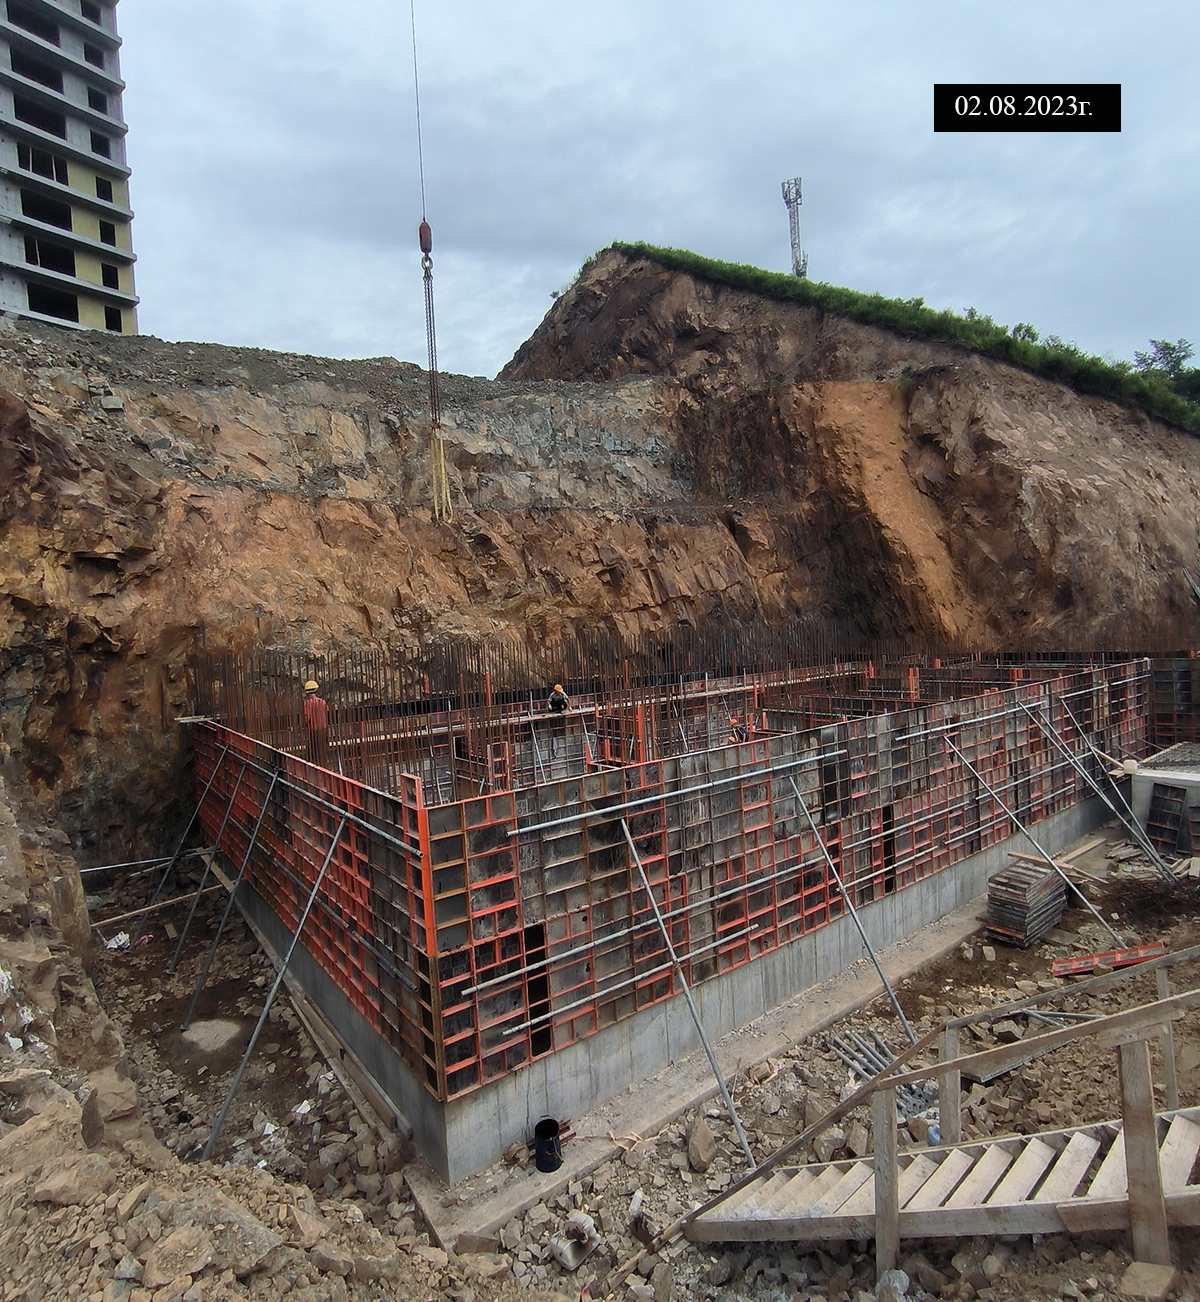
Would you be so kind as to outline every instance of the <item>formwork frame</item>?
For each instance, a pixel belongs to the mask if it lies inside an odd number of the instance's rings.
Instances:
[[[856,908],[906,888],[1011,835],[1012,824],[941,741],[949,737],[1023,821],[1034,824],[1091,794],[1079,768],[1101,775],[1090,748],[1067,760],[1048,747],[1028,708],[1073,745],[1078,739],[1065,705],[1087,737],[1104,752],[1147,753],[1151,671],[1148,662],[987,664],[977,659],[952,665],[807,667],[733,684],[700,679],[692,719],[725,735],[717,746],[652,757],[658,732],[684,697],[589,704],[592,754],[580,748],[576,774],[441,800],[414,774],[393,775],[390,793],[321,767],[211,720],[193,726],[201,824],[232,864],[246,859],[246,882],[293,933],[331,834],[347,816],[301,942],[321,971],[436,1100],[450,1102],[676,995],[681,985],[621,829],[624,818],[686,981],[693,986],[730,972],[837,919],[845,909],[823,856],[828,852]],[[621,766],[601,764],[602,718],[614,720],[610,735],[643,756]],[[824,712],[834,678],[846,713],[810,727],[804,687]],[[712,704],[735,693],[745,731],[734,736]],[[793,780],[814,821],[808,825],[791,786]]]

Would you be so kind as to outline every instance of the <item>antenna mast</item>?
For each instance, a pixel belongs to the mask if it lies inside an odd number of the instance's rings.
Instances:
[[[801,278],[806,278],[807,274],[808,259],[801,246],[800,227],[800,209],[802,202],[801,177],[796,177],[782,182],[782,196],[788,211],[793,274]]]

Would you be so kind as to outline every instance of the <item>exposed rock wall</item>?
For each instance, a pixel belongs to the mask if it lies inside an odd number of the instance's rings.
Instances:
[[[576,624],[633,632],[732,609],[770,618],[837,603],[838,584],[827,555],[812,546],[806,503],[761,504],[732,512],[695,496],[689,458],[679,444],[676,386],[642,378],[611,385],[505,384],[448,377],[445,397],[456,522],[435,526],[429,510],[425,377],[415,367],[387,360],[353,363],[23,327],[0,335],[0,739],[94,854],[130,827],[160,847],[178,753],[175,718],[188,707],[185,660],[202,628],[216,645],[264,641],[320,647],[331,641],[526,628],[539,637]]]
[[[1088,644],[1194,640],[1196,617],[1181,569],[1197,565],[1200,440],[1139,414],[947,345],[909,340],[809,308],[767,300],[609,251],[589,268],[502,372],[502,378],[618,381],[633,374],[670,378],[679,389],[680,426],[702,488],[751,500],[771,495],[828,493],[834,546],[873,627],[943,631],[978,641]]]
[[[93,860],[107,851],[162,846],[179,774],[178,717],[189,705],[184,664],[202,628],[216,644],[272,643],[320,647],[331,641],[525,629],[537,638],[580,625],[624,634],[732,613],[767,620],[814,613],[870,634],[993,643],[1135,641],[1143,630],[1189,640],[1194,618],[1181,569],[1195,560],[1200,444],[1190,436],[995,363],[707,284],[610,253],[560,300],[499,381],[446,377],[447,446],[457,519],[443,526],[431,520],[424,373],[388,358],[349,362],[23,326],[0,331],[0,743]]]

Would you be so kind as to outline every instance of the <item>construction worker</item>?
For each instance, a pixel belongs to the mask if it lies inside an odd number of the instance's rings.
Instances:
[[[554,713],[563,713],[569,708],[569,698],[562,684],[556,683],[548,699],[548,709]]]
[[[748,728],[737,713],[730,714],[730,743],[736,743],[745,742],[749,735]]]
[[[311,762],[323,766],[328,766],[328,703],[319,695],[319,685],[316,681],[310,680],[304,683],[303,715],[308,739],[308,756]]]

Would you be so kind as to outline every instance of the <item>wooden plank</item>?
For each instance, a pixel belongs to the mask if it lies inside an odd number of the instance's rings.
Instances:
[[[953,1020],[946,1024],[960,1028],[982,1022],[993,1022],[1030,1008],[1057,1001],[1065,997],[1099,992],[1112,988],[1146,972],[1200,959],[1200,944],[1149,961],[1143,964],[1092,977],[1080,982],[1062,985],[1055,989],[1028,996]],[[940,1033],[935,1030],[930,1036]],[[905,1059],[912,1055],[905,1053]]]
[[[1033,1200],[1040,1202],[1060,1202],[1073,1196],[1100,1147],[1100,1140],[1083,1132],[1076,1132],[1070,1139]]]
[[[1012,1154],[998,1144],[992,1146],[977,1160],[972,1169],[945,1203],[946,1208],[961,1208],[983,1203],[988,1195],[1012,1162]]]
[[[1179,1108],[1179,1096],[1173,1025],[1168,1022],[1164,1024],[1161,1038],[1163,1063],[1164,1098],[1168,1109]],[[1167,968],[1158,968],[1155,973],[1158,997],[1163,1000],[1171,995],[1170,977]]]
[[[1125,1195],[1127,1189],[1125,1157],[1125,1138],[1122,1130],[1116,1137],[1088,1189],[1086,1197],[1090,1199],[1111,1199]]]
[[[739,1216],[756,1214],[758,1207],[781,1189],[792,1178],[791,1174],[784,1172],[773,1172],[748,1190],[745,1196],[737,1201]]]
[[[872,1099],[872,1115],[874,1140],[875,1194],[874,1236],[877,1278],[896,1266],[899,1242],[898,1216],[899,1210],[896,1097],[894,1087],[877,1090]]]
[[[1123,1230],[1129,1224],[1126,1199],[1091,1202],[1070,1201],[1057,1205],[1034,1200],[1010,1206],[984,1206],[956,1210],[900,1211],[899,1226],[902,1238],[967,1238],[979,1235],[1037,1234],[1068,1232],[1079,1235]],[[871,1239],[874,1217],[837,1215],[827,1218],[745,1222],[708,1220],[690,1223],[685,1232],[695,1242],[836,1242]],[[1174,1226],[1200,1226],[1200,1190],[1189,1190],[1184,1193],[1166,1196],[1168,1222]]]
[[[903,1208],[909,1199],[926,1183],[936,1168],[936,1160],[924,1153],[919,1153],[904,1169],[900,1177],[898,1190],[900,1204]]]
[[[774,1183],[770,1191],[766,1191],[752,1203],[752,1214],[759,1216],[773,1214],[777,1209],[782,1209],[789,1214],[805,1206],[816,1177],[811,1170],[803,1169],[794,1173],[784,1173],[782,1180]],[[768,1177],[769,1184],[775,1177]]]
[[[1050,1050],[1082,1038],[1107,1032],[1122,1032],[1135,1029],[1155,1030],[1173,1013],[1200,1005],[1200,988],[1175,995],[1166,1000],[1138,1006],[1100,1019],[1054,1030],[1007,1045],[960,1057],[949,1063],[937,1063],[924,1068],[902,1072],[885,1078],[888,1086],[894,1088],[928,1078],[950,1069],[965,1070],[995,1069]],[[879,1077],[871,1085],[878,1089]]]
[[[1132,1245],[1135,1260],[1164,1265],[1171,1265],[1170,1247],[1159,1157],[1149,1042],[1144,1041],[1122,1045],[1119,1050],[1120,1078]]]
[[[1023,1202],[1057,1155],[1054,1148],[1033,1137],[1027,1143],[1007,1173],[986,1200],[991,1204],[1009,1204]]]
[[[1200,1149],[1200,1126],[1182,1116],[1176,1116],[1171,1121],[1160,1151],[1160,1164],[1163,1192],[1180,1192],[1187,1186]]]
[[[954,1150],[946,1155],[930,1176],[903,1206],[905,1210],[929,1210],[941,1206],[973,1164],[971,1156],[961,1150]]]
[[[123,922],[171,907],[175,905],[193,900],[202,895],[208,895],[223,888],[218,884],[204,889],[164,900],[127,912],[96,920],[91,923],[91,928],[96,930]]]
[[[808,1213],[811,1217],[828,1215],[836,1211],[864,1185],[873,1179],[873,1168],[870,1163],[861,1161],[856,1163],[842,1175],[841,1179],[817,1201],[811,1204]]]
[[[875,1188],[872,1168],[872,1178],[868,1181],[840,1207],[836,1209],[836,1215],[841,1217],[852,1216],[870,1216],[874,1210]]]
[[[944,1144],[957,1144],[962,1140],[961,1121],[961,1072],[951,1069],[938,1074],[939,1129]],[[941,1054],[943,1061],[951,1061],[958,1056],[959,1039],[957,1026],[948,1025],[944,1031]]]
[[[789,1182],[777,1198],[772,1199],[772,1205],[783,1209],[786,1213],[793,1214],[801,1213],[810,1214],[812,1205],[821,1199],[841,1182],[844,1172],[835,1166],[827,1166],[810,1184],[802,1188],[801,1201],[795,1202],[791,1200],[800,1190],[794,1191],[795,1181]]]

